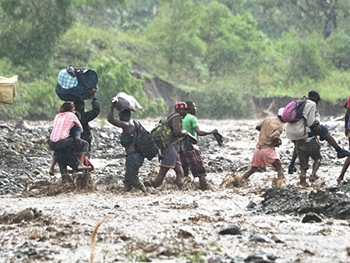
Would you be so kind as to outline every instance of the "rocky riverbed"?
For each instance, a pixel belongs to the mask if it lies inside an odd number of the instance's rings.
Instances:
[[[220,147],[212,136],[200,137],[198,145],[203,152],[208,173],[209,191],[198,191],[198,181],[190,177],[185,179],[185,189],[179,192],[174,182],[174,172],[169,172],[165,181],[159,189],[148,187],[146,194],[136,190],[123,192],[124,154],[118,138],[120,130],[107,124],[104,120],[97,120],[92,123],[94,135],[92,159],[95,169],[91,174],[90,188],[82,191],[59,188],[60,175],[50,176],[48,172],[52,154],[48,147],[47,142],[52,122],[36,122],[22,121],[0,122],[0,262],[208,262],[212,263],[227,262],[350,262],[349,220],[350,216],[350,185],[345,182],[336,186],[336,179],[340,172],[344,159],[337,159],[335,151],[322,141],[323,160],[318,174],[320,179],[307,188],[298,187],[298,173],[288,175],[286,170],[294,146],[282,135],[282,144],[278,150],[286,171],[286,183],[278,187],[272,186],[276,173],[271,166],[254,174],[246,185],[239,179],[249,166],[258,134],[254,129],[257,120],[226,120],[220,121],[200,120],[200,129],[207,130],[217,128],[224,137],[224,145]],[[343,120],[328,118],[324,122],[342,147],[348,148],[348,142],[343,133]],[[146,184],[155,177],[158,167],[157,158],[151,161],[145,160],[139,176]],[[154,126],[157,120],[140,120],[148,130]]]

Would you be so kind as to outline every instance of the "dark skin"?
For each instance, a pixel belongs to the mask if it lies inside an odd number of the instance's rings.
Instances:
[[[204,131],[200,129],[199,125],[195,127],[194,128],[194,129],[198,136],[204,136],[212,134],[218,134],[218,130],[216,129],[215,129],[211,131]],[[200,185],[200,189],[203,190],[207,190],[206,174],[204,173],[198,175]],[[196,107],[195,103],[189,104],[188,102],[188,113],[193,115],[195,116],[197,111],[197,107]],[[188,166],[185,170],[184,168],[184,175],[187,176],[188,176],[189,172]]]
[[[348,123],[350,114],[350,108],[347,108],[347,100],[344,104],[345,109],[346,107],[345,120],[345,133],[346,137],[350,137],[350,130],[348,127]],[[340,183],[344,178],[344,176],[347,170],[350,165],[350,157],[347,157],[343,165],[343,167],[341,173],[337,179],[337,183]],[[350,144],[350,138],[349,139],[349,146]]]
[[[173,132],[175,136],[179,137],[184,136],[188,133],[186,132],[188,131],[182,130],[182,118],[187,114],[187,110],[185,109],[176,109],[178,110],[174,110],[182,116],[176,116],[173,120],[172,118],[171,124],[173,128]],[[170,168],[164,166],[160,166],[160,168],[159,172],[157,176],[153,182],[152,185],[154,188],[159,187],[162,183],[166,175]],[[183,166],[178,163],[175,164],[174,170],[176,174],[176,183],[180,191],[183,187],[183,180],[184,172],[182,167]]]
[[[122,128],[124,134],[129,134],[133,132],[135,128],[135,126],[129,114],[128,115],[125,111],[119,112],[119,120],[114,118],[114,110],[116,107],[116,103],[118,102],[112,102],[110,106],[107,119],[111,124],[117,127]],[[126,147],[125,148],[126,154],[128,154],[136,151],[135,147],[135,143],[132,143],[132,144]]]
[[[278,177],[277,184],[282,184],[284,181],[285,176],[284,175],[281,161],[278,159],[277,159],[271,164],[277,171],[277,175]],[[243,176],[244,179],[247,179],[254,173],[258,170],[258,167],[254,166],[251,166],[250,169],[245,172]],[[254,128],[260,132],[260,128],[261,127],[257,126]],[[279,115],[278,118],[282,121],[281,117]],[[278,143],[278,139],[277,137],[277,141]]]
[[[198,136],[204,136],[208,135],[213,134],[213,135],[218,133],[218,131],[219,130],[215,129],[211,131],[207,131],[209,132],[201,130],[199,126],[195,126],[197,127],[194,127],[194,129],[196,132]],[[192,104],[188,109],[188,113],[189,113],[195,116],[197,111],[197,108],[195,104],[193,102],[193,106]]]
[[[336,150],[337,150],[340,148],[338,144],[334,138],[329,132],[324,139],[325,140]],[[322,136],[322,133],[321,128],[319,124],[316,124],[312,126],[313,131],[314,131],[317,135]],[[297,156],[297,154],[295,148],[294,149],[291,162],[289,166],[290,167],[294,167]],[[317,170],[320,165],[320,160],[315,166],[314,164],[312,175],[311,173],[311,178],[317,178],[316,173]],[[316,104],[317,105],[320,100],[320,98],[314,97],[308,97],[308,99],[314,101]],[[347,134],[347,131],[344,132]]]
[[[346,107],[345,119],[344,117],[345,123],[345,134],[348,138],[350,134],[350,129],[348,128],[348,124],[350,113],[350,108],[347,108],[347,100],[344,104],[345,109]]]

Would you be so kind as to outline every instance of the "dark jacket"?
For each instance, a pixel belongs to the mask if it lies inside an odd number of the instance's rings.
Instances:
[[[81,134],[81,138],[89,142],[90,145],[92,140],[91,128],[89,124],[89,122],[96,118],[99,115],[100,111],[99,103],[97,99],[93,97],[92,102],[92,110],[84,112],[80,112],[81,116],[81,117],[80,121],[83,127],[83,133]]]

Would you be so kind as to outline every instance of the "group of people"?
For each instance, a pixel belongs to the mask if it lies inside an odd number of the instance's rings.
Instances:
[[[152,184],[154,188],[159,187],[162,183],[169,169],[174,169],[176,176],[176,183],[179,189],[183,189],[183,176],[189,176],[189,170],[194,177],[198,177],[201,190],[207,190],[206,172],[205,165],[200,150],[194,145],[197,136],[203,136],[211,134],[218,134],[218,130],[204,131],[199,128],[198,120],[196,116],[196,104],[193,101],[179,102],[175,104],[173,113],[168,116],[170,120],[169,125],[172,131],[172,142],[164,148],[159,149],[161,158],[159,172]],[[92,137],[90,129],[89,122],[96,118],[100,112],[99,104],[94,94],[92,101],[92,110],[85,112],[85,105],[84,101],[64,102],[54,120],[53,129],[50,136],[49,145],[54,152],[52,162],[48,173],[53,176],[56,162],[60,163],[63,162],[64,166],[60,167],[63,182],[69,181],[66,169],[66,164],[76,171],[83,170],[91,170],[91,166],[86,165],[86,157],[90,157],[91,145]],[[145,185],[140,181],[138,176],[139,170],[143,163],[145,157],[137,151],[135,144],[136,130],[135,124],[131,118],[131,111],[126,109],[119,112],[118,120],[114,116],[114,110],[117,110],[116,102],[112,102],[108,113],[107,120],[113,125],[122,129],[120,137],[120,143],[125,149],[126,156],[125,161],[124,190],[129,191],[133,188],[139,189],[144,192],[146,191]]]
[[[89,112],[85,110],[85,100],[74,97],[74,101],[67,101],[62,104],[60,111],[55,117],[52,131],[50,135],[49,146],[54,152],[51,165],[49,169],[49,174],[54,175],[56,162],[58,163],[62,177],[62,183],[72,182],[71,178],[68,174],[67,167],[69,166],[75,171],[88,171],[94,169],[89,161],[91,149],[92,136],[89,122],[96,118],[100,114],[100,109],[96,94],[97,88],[92,88],[89,95],[92,99],[92,108]],[[155,188],[159,187],[162,183],[169,169],[174,169],[176,176],[176,183],[179,189],[183,189],[183,177],[188,175],[191,170],[193,177],[198,177],[201,190],[207,190],[206,171],[202,155],[196,144],[197,140],[197,136],[205,136],[210,134],[218,135],[218,130],[204,131],[199,128],[198,120],[196,116],[196,104],[192,101],[178,102],[174,105],[174,112],[167,117],[169,121],[168,124],[171,129],[171,140],[169,144],[160,149],[160,167],[158,175],[152,183],[151,186]],[[138,151],[135,143],[137,134],[137,128],[134,121],[131,118],[131,111],[128,109],[119,109],[116,101],[112,100],[108,113],[107,120],[113,125],[123,130],[120,136],[120,143],[124,147],[126,155],[125,162],[124,187],[125,191],[130,191],[133,187],[145,192],[147,187],[140,181],[138,176],[139,170],[143,163],[145,157]],[[58,77],[58,86],[64,95],[71,96],[64,93],[64,89],[70,89],[71,86],[77,85],[77,72],[73,67],[69,67],[61,71]],[[115,109],[119,111],[118,119],[114,117]]]
[[[70,101],[66,101],[61,105],[59,113],[55,117],[52,131],[50,135],[49,144],[50,147],[54,152],[49,170],[49,175],[54,175],[56,162],[58,163],[63,182],[71,181],[68,172],[67,166],[69,166],[76,171],[88,171],[94,169],[89,161],[92,138],[91,129],[89,122],[96,118],[100,113],[100,107],[96,95],[97,87],[95,86],[87,91],[92,101],[92,109],[88,111],[85,110],[85,99],[77,96],[70,96],[66,94],[69,98],[75,98]],[[83,72],[83,70],[77,70],[72,67],[68,67],[59,73],[57,87],[59,87],[63,90],[71,91],[78,83],[77,76]]]
[[[310,158],[314,160],[311,173],[308,179],[311,184],[318,179],[317,172],[320,166],[322,158],[319,141],[326,141],[335,149],[338,158],[346,158],[340,175],[337,179],[338,184],[342,181],[347,170],[350,165],[350,152],[340,147],[329,131],[327,127],[320,123],[320,115],[317,109],[317,105],[321,99],[320,95],[317,91],[313,90],[308,93],[305,104],[302,110],[302,118],[294,122],[284,122],[282,116],[285,108],[280,108],[276,117],[268,117],[259,122],[255,127],[259,132],[259,137],[253,155],[250,168],[241,176],[245,181],[260,168],[265,168],[271,164],[277,171],[277,178],[273,180],[275,185],[281,185],[286,181],[282,165],[276,148],[282,143],[280,137],[284,130],[287,138],[294,143],[294,149],[291,161],[288,167],[288,173],[292,174],[296,171],[295,164],[297,157],[300,165],[299,184],[305,187],[309,186],[307,179],[307,172]],[[196,104],[192,101],[182,101],[174,104],[174,110],[167,118],[167,123],[171,130],[171,142],[160,149],[159,157],[160,167],[158,174],[150,186],[157,188],[162,184],[167,173],[171,169],[175,170],[177,186],[180,190],[184,187],[183,178],[189,176],[190,170],[194,178],[198,177],[200,190],[207,190],[206,170],[202,154],[196,145],[198,136],[219,135],[218,130],[204,131],[200,129],[196,113]],[[70,166],[74,170],[82,170],[87,171],[92,169],[87,160],[90,156],[92,136],[89,122],[96,118],[100,112],[99,104],[95,94],[97,89],[92,89],[92,110],[85,111],[85,101],[80,99],[70,102],[64,102],[55,118],[52,132],[50,136],[49,146],[54,152],[49,172],[53,176],[55,163],[59,164],[63,182],[68,178],[66,166]],[[129,191],[133,188],[146,192],[146,187],[139,179],[138,173],[145,157],[138,151],[135,143],[137,134],[137,128],[131,117],[131,111],[127,109],[118,109],[116,101],[111,101],[107,119],[112,125],[122,129],[119,142],[125,149],[126,156],[125,161],[124,190]],[[350,98],[345,105],[347,110],[345,116],[345,136],[350,137]],[[115,109],[119,111],[118,119],[114,117]],[[65,78],[76,77],[73,75],[65,74]]]
[[[172,168],[176,174],[176,181],[177,187],[181,190],[184,184],[183,181],[184,176],[188,176],[191,170],[193,177],[198,177],[201,190],[207,190],[206,171],[202,155],[199,149],[195,146],[197,136],[205,136],[211,134],[218,134],[218,130],[204,131],[200,129],[196,115],[196,104],[192,101],[178,102],[174,105],[174,112],[167,116],[168,124],[171,129],[172,135],[171,143],[160,149],[160,168],[158,174],[150,186],[157,188],[162,184],[167,173]],[[125,149],[126,155],[126,163],[125,161],[126,171],[124,177],[124,190],[129,191],[133,188],[139,189],[145,193],[146,188],[142,182],[141,183],[138,176],[139,168],[143,165],[144,157],[137,150],[135,146],[135,125],[131,118],[131,112],[128,110],[119,111],[119,119],[114,118],[114,112],[117,102],[112,102],[109,109],[107,120],[113,125],[122,129],[122,133],[120,139],[122,145]]]
[[[246,180],[255,172],[260,168],[265,168],[269,165],[275,166],[277,173],[277,185],[284,182],[285,178],[280,159],[275,147],[278,147],[281,143],[280,137],[284,129],[287,138],[291,140],[294,144],[293,156],[288,168],[288,173],[291,174],[296,171],[295,166],[296,159],[299,159],[300,168],[299,179],[299,184],[305,187],[309,186],[307,179],[307,171],[309,167],[309,158],[314,160],[311,173],[309,177],[309,182],[312,183],[319,179],[317,172],[320,166],[322,158],[320,151],[321,147],[319,141],[326,141],[336,150],[338,159],[347,157],[345,161],[340,175],[337,179],[338,184],[344,179],[344,175],[350,163],[350,152],[340,147],[334,138],[329,132],[328,128],[320,123],[320,115],[317,109],[317,105],[321,99],[320,95],[317,91],[313,90],[308,93],[305,105],[302,112],[303,118],[298,121],[284,123],[282,116],[284,108],[280,108],[276,117],[269,117],[261,121],[255,128],[260,131],[258,142],[252,158],[250,169],[243,174],[243,179]],[[350,134],[349,114],[350,116],[350,100],[346,105],[347,111],[345,117],[345,134],[348,138]]]

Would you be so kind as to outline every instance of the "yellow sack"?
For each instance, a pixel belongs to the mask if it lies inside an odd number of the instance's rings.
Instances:
[[[12,104],[15,96],[18,83],[18,75],[15,75],[10,78],[8,78],[0,76],[0,103]]]

